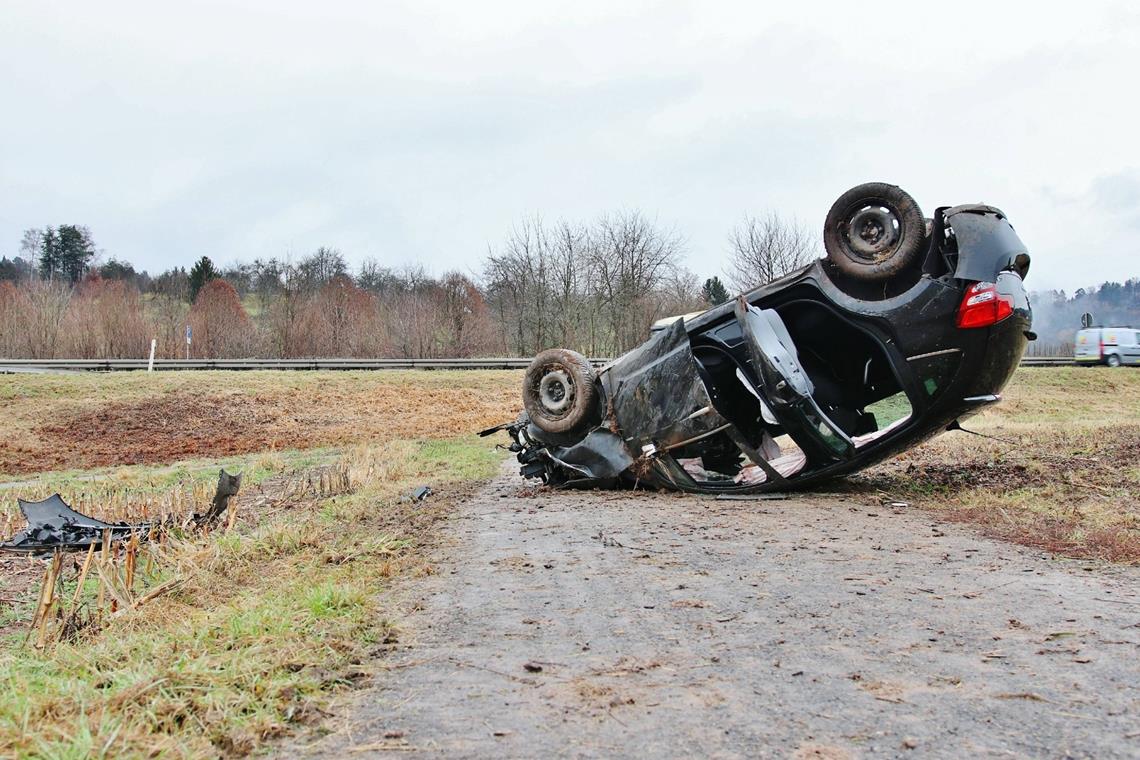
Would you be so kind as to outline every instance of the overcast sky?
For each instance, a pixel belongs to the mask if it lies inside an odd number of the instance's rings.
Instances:
[[[65,223],[87,224],[106,253],[155,272],[208,255],[219,263],[307,253],[321,244],[339,248],[354,265],[371,256],[390,266],[417,260],[437,274],[451,267],[471,271],[523,215],[586,220],[608,210],[639,209],[685,237],[689,267],[704,277],[722,271],[728,230],[745,214],[772,209],[819,228],[833,198],[859,181],[888,180],[910,191],[929,215],[937,205],[984,201],[1004,208],[1033,255],[1031,288],[1066,287],[1140,275],[1140,4],[1132,2],[1030,3],[592,2],[234,2],[0,2],[0,254],[15,254],[24,228]]]

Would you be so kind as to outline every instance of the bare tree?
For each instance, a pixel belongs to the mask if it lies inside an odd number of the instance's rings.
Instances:
[[[6,281],[0,281],[0,357],[12,358],[20,356],[23,349],[21,331],[25,315],[21,314],[22,295],[13,283]]]
[[[347,274],[347,265],[343,256],[338,250],[322,246],[310,255],[304,257],[297,263],[296,268],[304,289],[310,291],[317,290],[337,277]]]
[[[132,283],[95,277],[84,281],[75,289],[67,308],[59,347],[64,356],[80,358],[126,358],[143,356],[149,343],[150,329],[145,318],[139,292]]]
[[[590,353],[594,353],[596,310],[590,287],[593,280],[592,233],[586,226],[573,224],[563,221],[548,232],[549,247],[547,251],[552,331],[560,346],[580,346]]]
[[[439,317],[438,335],[442,354],[448,357],[468,357],[474,355],[487,346],[491,331],[485,302],[476,285],[463,273],[452,271],[444,274],[438,283],[437,310]]]
[[[375,295],[361,288],[348,276],[339,274],[309,298],[304,318],[308,347],[305,354],[316,356],[333,356],[340,357],[368,355],[372,351],[374,332],[369,324],[376,314],[374,303]]]
[[[818,237],[796,220],[785,220],[773,211],[759,217],[745,217],[730,234],[729,241],[731,247],[729,265],[726,273],[734,289],[738,292],[744,292],[773,281],[807,264],[818,255]]]
[[[500,252],[489,252],[485,264],[485,273],[488,289],[496,305],[505,348],[520,355],[533,354],[546,347],[552,337],[551,288],[549,267],[550,263],[548,233],[538,217],[525,220],[514,228]]]
[[[303,288],[303,279],[296,266],[286,260],[280,263],[276,262],[272,272],[263,282],[269,307],[266,311],[270,345],[277,356],[289,359],[312,354],[309,337],[303,328],[302,319],[310,296]]]
[[[644,340],[649,326],[660,315],[654,293],[677,268],[682,246],[681,238],[671,231],[659,229],[638,212],[630,212],[601,218],[597,223],[592,255],[595,291],[599,298],[599,305],[608,318],[609,335],[612,341],[609,348],[616,356]]]
[[[71,296],[71,288],[61,283],[34,281],[29,283],[22,289],[24,314],[23,321],[26,348],[24,355],[30,358],[51,358],[56,357],[61,330]]]
[[[392,331],[389,343],[401,358],[429,358],[435,355],[434,335],[438,316],[433,300],[438,285],[420,264],[403,266],[396,275],[400,282],[398,294],[393,298],[388,320]]]
[[[149,311],[152,321],[154,336],[158,342],[157,351],[159,356],[171,358],[180,358],[184,349],[184,333],[189,307],[182,296],[161,292],[155,292],[149,303]]]
[[[665,316],[682,315],[705,310],[711,305],[704,298],[698,277],[686,268],[674,267],[657,291],[657,318]]]

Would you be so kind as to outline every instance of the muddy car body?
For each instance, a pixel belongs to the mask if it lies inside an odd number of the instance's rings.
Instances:
[[[1030,306],[1023,283],[1029,264],[1027,251],[1000,209],[978,205],[939,208],[925,221],[913,200],[895,186],[874,183],[851,189],[835,203],[824,228],[827,258],[693,317],[675,320],[652,334],[644,344],[595,371],[575,352],[557,349],[538,355],[528,371],[523,387],[524,412],[516,422],[491,429],[509,431],[524,475],[553,485],[594,486],[636,483],[694,492],[741,493],[795,489],[860,469],[920,442],[998,400],[1032,336]]]

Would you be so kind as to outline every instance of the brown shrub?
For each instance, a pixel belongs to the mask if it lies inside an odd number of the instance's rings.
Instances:
[[[209,281],[200,291],[190,311],[189,320],[193,330],[193,340],[191,351],[192,357],[218,359],[247,357],[254,354],[257,342],[252,324],[234,288],[225,280],[218,278]]]

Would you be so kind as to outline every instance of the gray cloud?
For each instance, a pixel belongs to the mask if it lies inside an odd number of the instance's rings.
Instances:
[[[817,226],[834,197],[855,182],[885,178],[909,189],[926,208],[982,199],[1005,208],[1034,254],[1033,287],[1067,287],[1074,278],[1117,279],[1140,275],[1134,244],[1139,154],[1133,147],[1140,109],[1130,97],[1130,72],[1140,69],[1140,15],[1124,2],[1089,2],[1075,15],[1069,6],[1039,4],[1033,13],[974,1],[925,10],[904,1],[879,4],[874,14],[846,3],[796,5],[583,2],[559,13],[535,3],[182,3],[46,3],[6,8],[0,30],[0,103],[0,253],[14,253],[24,227],[73,222],[88,224],[106,251],[156,271],[207,254],[221,262],[338,246],[353,260],[420,261],[435,270],[469,267],[523,215],[580,218],[615,209],[640,208],[687,237],[690,265],[703,275],[721,269],[727,232],[743,213],[773,208]]]

